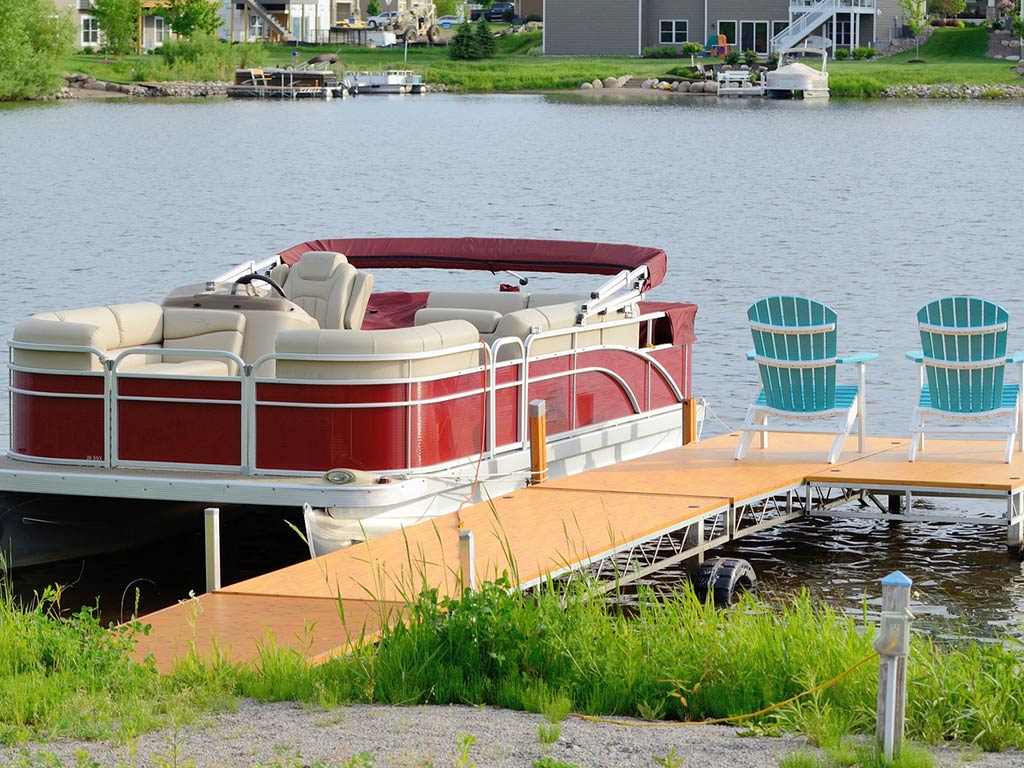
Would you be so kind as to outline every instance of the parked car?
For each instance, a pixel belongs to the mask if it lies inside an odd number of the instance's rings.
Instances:
[[[499,22],[507,20],[511,20],[515,12],[513,2],[493,2],[490,8],[484,10],[483,15],[486,20],[490,22]]]
[[[398,15],[398,11],[386,11],[371,17],[367,21],[367,26],[371,28],[388,28]]]
[[[465,22],[465,18],[455,15],[445,15],[437,18],[435,23],[443,29],[449,29]]]

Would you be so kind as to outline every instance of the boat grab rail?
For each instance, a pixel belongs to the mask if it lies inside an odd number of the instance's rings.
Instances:
[[[61,371],[33,369],[11,363],[9,377],[17,371],[98,376],[103,377],[105,455],[101,461],[88,462],[102,466],[129,466],[133,464],[119,459],[117,403],[123,400],[140,400],[238,405],[241,409],[240,455],[244,457],[239,467],[243,475],[253,475],[260,471],[256,463],[256,409],[258,405],[276,405],[280,403],[257,400],[256,387],[258,383],[315,385],[403,383],[410,388],[415,384],[481,372],[487,379],[482,387],[415,402],[408,391],[405,400],[381,404],[324,403],[316,404],[290,402],[281,404],[296,407],[362,407],[409,406],[484,395],[486,408],[485,441],[481,448],[482,456],[488,457],[524,446],[527,433],[529,384],[593,373],[605,375],[615,381],[626,395],[635,415],[642,412],[642,406],[629,384],[616,372],[601,366],[578,367],[576,360],[581,353],[604,350],[615,350],[639,357],[648,368],[648,382],[651,370],[656,371],[668,385],[677,401],[683,401],[683,393],[664,366],[646,350],[617,345],[609,345],[565,350],[531,359],[529,353],[534,341],[644,322],[650,323],[666,315],[662,311],[590,326],[576,326],[531,334],[524,340],[517,337],[502,338],[489,345],[481,341],[438,350],[408,353],[362,354],[268,353],[248,365],[233,351],[140,347],[120,351],[116,357],[110,358],[97,348],[72,345],[56,345],[9,341],[9,347],[31,350],[71,352],[92,352],[103,362],[103,371]],[[117,384],[119,378],[144,379],[179,379],[185,377],[171,373],[147,373],[143,370],[118,371],[119,364],[130,355],[170,356],[229,360],[238,364],[238,373],[226,376],[187,376],[196,380],[241,382],[239,399],[201,399],[120,395]],[[422,360],[479,349],[484,360],[480,366],[430,376],[378,379],[282,379],[258,376],[254,373],[264,363],[275,359],[326,361],[374,362]],[[498,390],[518,388],[517,397],[519,408],[515,441],[499,448],[496,433],[497,416],[496,405]],[[530,362],[563,358],[572,358],[570,369],[534,377],[529,374]],[[226,465],[211,467],[170,462],[134,462],[140,466],[192,467],[224,469]],[[498,369],[522,365],[513,381],[498,383]],[[517,357],[497,362],[499,350],[514,346]],[[412,445],[406,444],[406,466],[411,465]],[[569,431],[577,430],[575,405]],[[412,408],[407,408],[407,420],[412,419]],[[9,387],[9,408],[12,395]]]
[[[490,424],[496,424],[497,375],[499,352],[503,347],[515,346],[520,357],[501,362],[501,367],[523,366],[523,370],[517,374],[515,381],[501,386],[504,388],[519,387],[519,411],[516,428],[516,442],[524,445],[527,432],[528,391],[526,369],[526,345],[523,339],[516,337],[504,337],[495,340],[490,347],[491,361],[489,373],[489,383],[491,391],[488,419]],[[488,431],[488,449],[493,456],[497,451],[495,428]]]
[[[161,348],[142,348],[122,349],[114,358],[108,358],[107,401],[105,424],[105,440],[108,456],[107,466],[148,466],[169,464],[174,466],[207,469],[215,468],[206,465],[186,464],[175,462],[124,461],[120,460],[118,402],[123,401],[176,402],[202,403],[239,406],[241,427],[239,457],[246,456],[248,433],[246,426],[251,408],[247,407],[246,373],[244,360],[232,351],[222,350]],[[120,377],[138,379],[183,379],[181,374],[147,373],[143,371],[118,372],[118,365],[126,358],[134,355],[182,356],[197,359],[224,359],[236,364],[238,373],[219,376],[187,375],[188,379],[212,381],[239,381],[239,399],[201,399],[143,396],[120,396],[118,389],[118,381]],[[217,470],[227,466],[236,467],[245,474],[245,461],[235,465],[216,465]]]
[[[565,329],[557,329],[539,332],[528,336],[526,343],[527,350],[526,357],[529,358],[529,347],[537,340],[542,340],[565,335],[573,335],[603,329],[619,327],[644,322],[648,323],[648,340],[653,336],[653,322],[666,316],[665,312],[655,312],[642,314],[634,318],[606,322],[592,326],[575,326]],[[569,350],[543,357],[548,358],[575,353],[593,351],[601,349],[618,349],[640,357],[657,370],[676,398],[680,403],[685,399],[685,395],[664,366],[658,361],[652,358],[647,351],[618,345],[608,345]]]

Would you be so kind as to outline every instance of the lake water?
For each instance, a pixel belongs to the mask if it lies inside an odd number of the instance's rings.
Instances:
[[[1011,346],[1024,348],[1024,298],[1017,275],[1023,153],[1016,150],[1024,106],[1004,103],[776,102],[637,96],[564,95],[368,97],[332,102],[77,102],[0,108],[0,230],[5,257],[6,299],[0,306],[0,333],[6,338],[19,318],[44,309],[159,298],[173,285],[207,279],[227,267],[315,237],[361,235],[513,236],[608,241],[661,246],[669,255],[669,277],[650,297],[699,303],[694,388],[711,402],[715,418],[706,435],[737,426],[757,388],[756,372],[742,355],[749,345],[744,309],[769,292],[811,295],[832,305],[840,315],[841,351],[878,351],[881,358],[869,366],[870,431],[905,435],[915,398],[916,370],[902,355],[917,345],[914,313],[924,302],[949,293],[979,294],[1005,305],[1011,314]],[[1024,573],[1005,556],[1002,530],[814,521],[740,542],[730,553],[751,556],[764,582],[782,590],[803,583],[851,607],[889,571],[899,566],[921,586],[922,611],[963,619],[975,628],[1017,622],[1024,605]],[[104,560],[85,567],[113,577],[115,601],[130,578],[151,578],[141,560],[127,560],[124,573]],[[384,288],[443,285],[443,276],[381,275]],[[546,274],[531,282],[539,290],[575,287]],[[180,582],[164,587],[167,600],[182,596]],[[27,576],[44,582],[58,571]],[[478,275],[481,287],[499,280]]]

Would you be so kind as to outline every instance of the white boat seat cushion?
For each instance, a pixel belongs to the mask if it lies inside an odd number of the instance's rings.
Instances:
[[[113,358],[126,349],[143,347],[157,352],[162,348],[195,349],[213,349],[240,353],[245,319],[239,312],[185,308],[163,308],[153,302],[130,304],[87,308],[39,314],[22,321],[15,327],[14,340],[30,343],[93,347],[106,357]],[[235,364],[228,361],[218,361],[219,366],[210,366],[195,358],[147,354],[125,356],[117,368],[125,372],[168,372],[166,365],[180,366],[184,362],[202,362],[202,365],[174,368],[179,374],[196,375],[220,375],[237,372]],[[15,350],[14,361],[19,366],[51,370],[102,371],[102,362],[96,354],[81,352]],[[209,373],[217,367],[220,373]]]
[[[426,308],[456,308],[489,310],[504,314],[527,308],[528,294],[514,291],[504,292],[453,292],[437,291],[429,293],[426,304]]]
[[[440,307],[433,308],[428,307],[417,311],[414,318],[414,324],[418,326],[452,320],[463,320],[470,323],[481,333],[493,333],[502,317],[502,314],[496,311],[484,309],[447,308]]]
[[[13,336],[14,340],[30,343],[61,345],[90,346],[111,357],[123,348],[158,346],[162,343],[163,325],[163,311],[159,304],[148,302],[134,303],[40,313],[20,322],[16,327]],[[36,368],[65,370],[102,371],[102,363],[96,355],[87,353],[15,350],[14,362],[19,365]],[[135,367],[156,361],[157,357],[139,356],[130,363]]]
[[[164,312],[164,349],[196,349],[226,351],[238,356],[241,352],[246,318],[240,313],[231,311],[167,307]],[[197,360],[183,356],[163,355],[163,363],[173,364]],[[237,374],[237,364],[226,359],[216,359],[231,376]]]
[[[548,306],[557,304],[572,303],[578,307],[584,302],[589,300],[589,296],[584,294],[562,293],[533,293],[529,295],[528,304],[528,308],[535,308]]]
[[[363,379],[385,379],[435,376],[479,367],[480,353],[477,348],[422,359],[404,360],[335,361],[316,359],[317,355],[400,355],[442,350],[479,342],[479,334],[473,325],[463,320],[453,320],[410,328],[369,330],[334,329],[330,330],[292,330],[283,332],[277,337],[276,348],[277,353],[310,355],[310,360],[277,360],[276,377],[284,379],[313,379],[330,380]]]
[[[348,263],[346,257],[338,252],[306,252],[289,270],[283,287],[287,297],[317,320],[322,329],[336,329],[345,327],[345,316],[357,270]]]

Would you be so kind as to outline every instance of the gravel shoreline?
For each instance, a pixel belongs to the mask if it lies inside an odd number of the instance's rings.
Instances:
[[[307,709],[292,703],[263,704],[243,699],[235,712],[211,716],[195,725],[145,734],[128,744],[60,740],[43,744],[33,743],[17,749],[0,749],[0,760],[5,765],[16,763],[23,748],[33,755],[53,753],[67,766],[79,765],[82,751],[102,766],[195,766],[201,768],[264,766],[270,768],[348,765],[351,758],[365,752],[369,759],[352,764],[380,768],[461,766],[459,741],[472,736],[468,760],[480,768],[526,768],[542,757],[585,768],[648,768],[672,753],[685,759],[685,768],[776,768],[780,757],[808,746],[802,737],[743,737],[739,728],[715,725],[658,727],[636,720],[633,727],[568,717],[555,744],[542,745],[537,730],[547,724],[543,716],[500,709],[459,706],[396,707],[375,705],[354,705],[327,712]],[[979,753],[971,749],[942,748],[934,751],[936,767],[1006,768],[1024,765],[1022,752]]]

